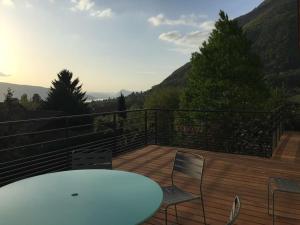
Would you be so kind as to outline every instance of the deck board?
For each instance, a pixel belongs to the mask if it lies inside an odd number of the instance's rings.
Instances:
[[[188,149],[180,149],[205,156],[206,161],[203,184],[203,192],[207,223],[211,225],[221,225],[226,223],[234,196],[239,195],[241,200],[242,206],[240,215],[236,224],[239,225],[272,225],[272,218],[267,212],[267,189],[268,177],[275,176],[283,177],[295,180],[300,180],[300,168],[299,159],[300,150],[297,140],[300,144],[300,134],[294,133],[288,135],[284,135],[280,144],[272,159],[268,159],[256,157],[227,154]],[[163,186],[170,185],[170,177],[172,161],[176,152],[179,148],[156,146],[152,145],[141,149],[118,156],[113,161],[113,167],[116,169],[135,172],[149,177]],[[300,196],[287,194],[278,196],[276,225],[293,225],[300,224]],[[200,201],[196,201],[182,204],[178,207],[179,219],[179,224],[190,225],[194,225],[203,224],[203,218]],[[193,193],[197,193],[199,189],[196,182],[180,177],[177,181],[178,185]],[[156,215],[144,224],[155,225],[164,224],[164,214],[159,210]],[[172,206],[169,211],[169,216],[170,224],[176,224],[175,213]]]

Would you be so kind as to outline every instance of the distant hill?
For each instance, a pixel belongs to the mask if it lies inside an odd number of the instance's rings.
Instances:
[[[40,95],[45,100],[48,94],[49,88],[41,87],[39,86],[23,85],[8,83],[0,82],[0,102],[4,102],[4,96],[6,93],[8,88],[11,88],[14,92],[14,97],[19,98],[24,94],[27,94],[30,99],[35,93],[36,93]],[[118,97],[119,96],[121,92],[126,96],[132,93],[131,91],[126,90],[122,90],[118,92],[87,92],[88,99],[89,101],[94,100],[112,98]]]
[[[117,92],[87,92],[88,99],[86,100],[91,101],[93,100],[94,101],[106,99],[111,98],[115,98],[120,96],[121,94],[121,93],[125,96],[131,95],[132,91],[130,91],[122,89],[121,91]]]
[[[4,96],[7,92],[7,89],[10,88],[14,91],[14,97],[19,98],[25,93],[27,94],[29,98],[33,96],[33,94],[37,93],[38,94],[44,99],[48,96],[47,95],[49,89],[44,87],[27,85],[21,85],[17,84],[7,83],[0,82],[0,102],[3,102],[4,98]]]
[[[297,44],[298,33],[297,22],[297,0],[266,0],[250,12],[235,19],[244,30],[249,38],[253,43],[253,49],[260,57],[263,63],[264,67],[265,76],[272,84],[281,86],[283,85],[290,89],[300,87],[300,50]],[[187,74],[191,66],[187,63],[175,71],[161,83],[153,87],[155,88],[173,86],[183,87],[186,82]]]

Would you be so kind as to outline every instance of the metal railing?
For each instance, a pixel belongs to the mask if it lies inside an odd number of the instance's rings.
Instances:
[[[71,151],[88,146],[96,147],[101,150],[111,150],[114,155],[146,146],[152,144],[183,147],[231,153],[270,157],[277,145],[283,129],[283,118],[282,107],[272,112],[213,111],[189,110],[174,110],[148,109],[119,112],[98,113],[92,114],[70,116],[54,117],[26,120],[0,122],[0,186],[24,178],[44,173],[71,169]]]

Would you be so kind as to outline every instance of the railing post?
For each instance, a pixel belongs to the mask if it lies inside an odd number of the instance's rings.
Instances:
[[[208,139],[208,116],[206,112],[203,113],[204,117],[203,115],[204,121],[203,119],[204,123],[204,127],[205,131],[204,137],[205,135],[205,148],[209,148]]]
[[[158,132],[157,134],[158,123],[157,125],[158,121],[157,110],[155,110],[155,115],[154,113],[155,119],[154,117],[155,121],[155,145],[157,145],[158,141]]]
[[[68,138],[69,136],[69,118],[67,117],[65,121],[65,129],[66,127],[65,132],[65,138]]]
[[[277,144],[277,137],[278,137],[277,133],[276,118],[274,118],[275,116],[273,112],[272,115],[272,126],[273,142],[272,151],[276,148]]]
[[[149,116],[147,115],[148,113],[146,108],[144,112],[145,113],[144,116],[144,127],[145,125],[144,129],[145,141],[145,145],[147,145],[148,141],[148,125],[147,127],[148,119],[147,117]]]
[[[113,146],[114,148],[112,152],[115,151],[116,151],[117,143],[117,117],[116,119],[117,115],[114,111],[113,116],[113,136],[114,134],[113,142]]]

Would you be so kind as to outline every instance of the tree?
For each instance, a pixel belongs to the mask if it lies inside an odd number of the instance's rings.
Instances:
[[[35,104],[41,104],[42,100],[39,94],[35,93],[36,94],[33,94],[32,98],[32,102]]]
[[[13,96],[14,92],[10,87],[9,89],[8,87],[7,92],[4,96],[5,96],[5,101],[4,99],[5,106],[6,104],[9,108],[16,100]]]
[[[71,114],[80,114],[88,112],[88,108],[86,102],[86,92],[82,92],[82,85],[79,85],[79,79],[77,78],[72,81],[73,73],[65,69],[57,74],[58,78],[57,80],[52,81],[52,86],[49,91],[48,96],[45,102],[45,107],[46,109],[62,111]]]
[[[29,104],[28,98],[27,94],[23,94],[20,99],[20,103],[23,107],[27,108]]]
[[[121,93],[121,94],[118,98],[117,103],[118,101],[118,111],[126,111],[127,107],[126,109],[126,104],[124,95]],[[126,112],[123,112],[119,114],[120,116],[120,118],[121,116],[124,120],[127,116]]]
[[[246,36],[235,20],[229,20],[228,15],[221,10],[219,14],[220,18],[216,23],[215,28],[210,35],[208,41],[204,43],[199,52],[193,53],[191,59],[191,66],[192,66],[186,88],[181,99],[181,105],[183,108],[216,110],[249,109],[254,110],[263,107],[265,101],[269,95],[269,90],[267,89],[263,79],[261,62],[258,56],[251,51],[251,43]]]
[[[144,105],[145,108],[150,108],[169,109],[178,109],[179,107],[179,100],[180,94],[181,92],[179,88],[173,87],[167,87],[165,88],[161,88],[153,89],[146,97]]]

